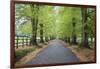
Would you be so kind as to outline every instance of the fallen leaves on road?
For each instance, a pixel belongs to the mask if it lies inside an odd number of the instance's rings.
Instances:
[[[73,45],[68,45],[70,46],[66,46],[71,49],[73,53],[75,53],[77,57],[82,61],[80,62],[94,62],[95,60],[95,50],[94,49],[82,48],[77,47],[79,46]]]

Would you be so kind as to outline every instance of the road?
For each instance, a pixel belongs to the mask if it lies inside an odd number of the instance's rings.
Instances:
[[[40,52],[37,54],[38,55],[26,64],[30,64],[28,65],[32,64],[30,65],[35,64],[53,64],[66,63],[74,63],[72,62],[76,63],[74,62],[79,62],[79,60],[76,56],[69,48],[65,47],[62,41],[58,40],[53,40],[49,42],[48,47],[44,49]]]

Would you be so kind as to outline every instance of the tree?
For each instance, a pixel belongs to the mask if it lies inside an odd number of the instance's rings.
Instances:
[[[37,30],[38,18],[38,14],[37,16],[38,12],[38,8],[39,10],[38,5],[32,4],[27,5],[21,4],[16,4],[16,13],[15,11],[16,17],[16,21],[18,21],[23,20],[20,18],[24,18],[24,21],[21,23],[22,22],[17,22],[22,24],[23,25],[24,25],[26,25],[22,23],[26,23],[30,24],[27,22],[31,22],[31,27],[29,25],[30,29],[32,27],[32,30],[28,29],[28,31],[32,31],[32,36],[31,41],[32,45],[37,45],[37,39],[36,41],[37,35]],[[27,30],[26,32],[27,28],[26,30],[23,31],[27,33]],[[25,26],[24,27],[23,29],[25,29]],[[26,22],[23,22],[25,21],[26,19]],[[18,9],[17,10],[17,8],[18,8]],[[28,26],[28,25],[27,24],[27,26]],[[21,26],[21,25],[20,25],[20,26]]]
[[[41,27],[40,32],[40,42],[43,42],[41,43],[45,42],[43,40],[43,24],[40,24],[40,29]]]
[[[72,44],[77,44],[76,39],[76,31],[75,33],[76,29],[75,31],[76,24],[74,16],[72,19],[72,25],[73,29],[72,34]]]
[[[83,8],[81,9],[82,11],[82,27],[83,25],[82,30],[82,47],[90,48],[88,42],[88,33],[87,29],[88,31],[87,18],[87,8]]]
[[[38,21],[38,17],[39,5],[35,4],[31,4],[31,10],[35,12],[32,14],[35,16],[31,16],[32,28],[32,37],[31,41],[33,45],[37,45],[37,29]]]

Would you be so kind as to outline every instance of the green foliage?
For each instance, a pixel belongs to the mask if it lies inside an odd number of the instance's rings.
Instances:
[[[26,23],[21,26],[20,27],[20,31],[25,34],[29,34],[27,35],[32,34],[32,27],[31,23],[27,22],[29,23]]]
[[[55,6],[43,5],[39,5],[37,6],[38,8],[38,12],[36,8],[33,7],[37,7],[36,6],[35,4],[16,4],[15,7],[15,12],[16,28],[15,26],[17,33],[20,32],[24,33],[25,34],[32,34],[32,31],[31,18],[35,18],[33,17],[38,16],[38,24],[37,35],[40,36],[40,28],[39,24],[43,24],[43,28],[44,36],[50,37],[51,36],[55,36],[61,38],[68,37],[72,37],[72,32],[73,28],[72,23],[74,22],[76,23],[75,30],[75,34],[78,35],[76,36],[80,38],[81,36],[83,24],[82,23],[82,16],[81,11],[82,13],[81,7],[75,7],[59,6]],[[93,18],[94,16],[94,9],[90,8],[88,8],[88,15],[87,13],[88,19],[88,30],[87,30],[89,34],[89,35],[93,36],[94,24],[93,26],[94,22]],[[73,22],[72,18],[76,18],[75,19]],[[24,20],[21,20],[21,18],[23,18],[24,16]],[[27,20],[26,21],[26,22],[23,21]],[[18,25],[18,29],[17,27]]]

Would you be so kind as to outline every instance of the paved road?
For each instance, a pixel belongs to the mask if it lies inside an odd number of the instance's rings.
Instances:
[[[54,63],[52,64],[57,63],[66,63],[79,62],[79,59],[74,55],[76,54],[72,53],[72,51],[68,48],[66,48],[62,42],[58,40],[55,40],[51,41],[48,45],[48,47],[43,50],[39,53],[37,55],[34,59],[28,62],[27,64],[51,64]]]

